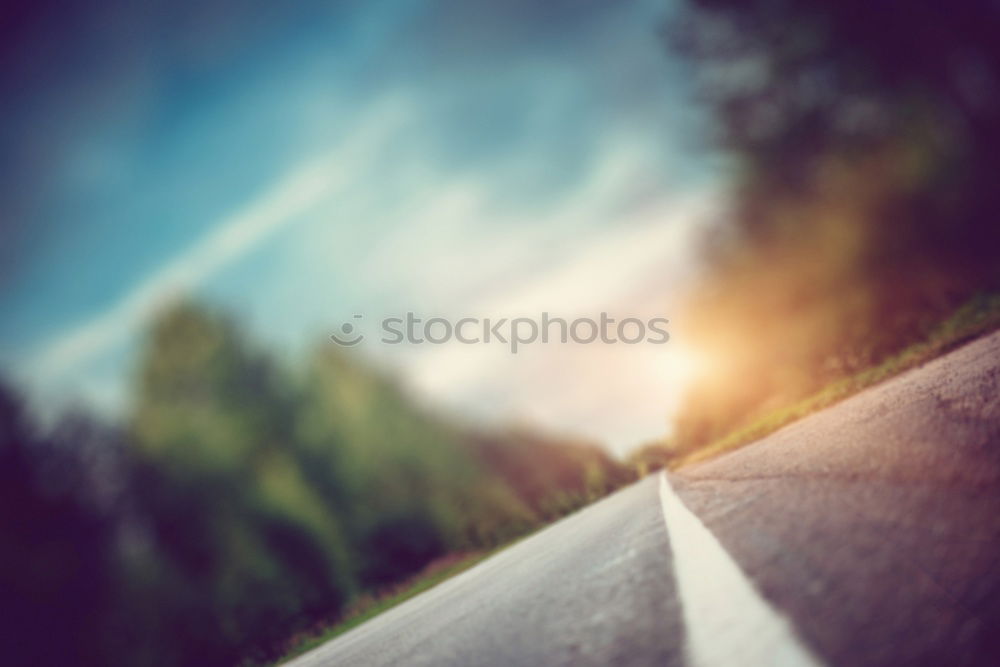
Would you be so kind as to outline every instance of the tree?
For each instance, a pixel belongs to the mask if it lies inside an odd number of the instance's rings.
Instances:
[[[681,442],[700,443],[769,408],[798,398],[834,379],[866,367],[924,335],[933,323],[975,291],[1000,286],[1000,227],[995,220],[1000,191],[991,184],[1000,167],[1000,49],[995,45],[1000,13],[994,2],[975,0],[951,5],[930,0],[900,0],[823,2],[819,0],[690,0],[666,29],[670,45],[692,62],[703,101],[716,117],[717,143],[737,158],[734,206],[707,246],[708,275],[684,316],[688,335],[710,349],[728,371],[726,380],[704,382],[692,392],[680,424]]]
[[[296,443],[297,394],[265,354],[250,347],[230,320],[190,303],[181,303],[166,311],[154,325],[141,367],[132,430],[137,450],[136,488],[155,546],[136,569],[154,573],[138,595],[161,600],[163,613],[149,622],[160,627],[160,642],[170,635],[185,650],[223,662],[234,662],[248,649],[264,650],[304,623],[336,612],[354,589],[353,566],[339,516],[311,484]]]
[[[0,616],[5,637],[5,661],[17,665],[106,664],[112,652],[109,641],[117,592],[113,575],[116,563],[114,546],[115,528],[113,517],[96,505],[91,470],[75,442],[65,442],[66,432],[59,441],[39,432],[28,420],[17,396],[5,386],[0,386],[0,533],[5,539],[0,555]]]

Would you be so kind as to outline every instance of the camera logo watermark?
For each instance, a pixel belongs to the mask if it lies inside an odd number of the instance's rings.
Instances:
[[[669,342],[670,336],[666,328],[668,319],[660,317],[645,319],[630,317],[617,320],[602,312],[598,318],[581,317],[570,320],[542,312],[540,318],[517,317],[513,318],[488,318],[466,317],[455,320],[442,317],[421,318],[408,311],[404,317],[386,317],[379,321],[380,343],[390,345],[406,344],[419,345],[425,344],[440,345],[455,342],[468,345],[497,343],[507,345],[511,354],[516,354],[523,346],[539,343],[569,343],[586,344],[598,342],[605,344],[663,344]],[[338,345],[352,348],[367,338],[354,322],[345,322],[330,338]],[[364,315],[355,314],[352,319],[360,323]]]
[[[331,334],[330,338],[339,345],[347,347],[352,347],[363,341],[365,337],[363,333],[358,333],[356,325],[350,322],[346,322],[340,326],[340,333]],[[363,315],[355,314],[352,319],[359,320],[363,319]]]

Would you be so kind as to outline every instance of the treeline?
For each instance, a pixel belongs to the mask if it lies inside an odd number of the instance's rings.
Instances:
[[[12,390],[0,392],[0,526],[5,541],[0,568],[5,660],[12,664],[222,665],[273,657],[293,633],[334,618],[352,596],[405,578],[448,551],[491,548],[629,482],[631,474],[596,447],[520,433],[482,433],[455,426],[415,406],[393,383],[328,345],[292,370],[244,337],[230,318],[187,302],[169,309],[154,325],[134,383],[134,409],[125,424],[109,428],[84,415],[71,415],[46,432],[32,423]]]
[[[680,333],[701,346],[714,367],[690,393],[671,446],[680,454],[697,448],[773,410],[792,403],[837,380],[869,368],[924,337],[940,321],[973,295],[1000,289],[1000,190],[994,181],[1000,172],[1000,10],[989,0],[943,3],[932,0],[687,0],[665,30],[669,46],[691,63],[703,104],[716,117],[714,142],[733,158],[734,197],[731,209],[705,243],[706,277],[675,321]]]

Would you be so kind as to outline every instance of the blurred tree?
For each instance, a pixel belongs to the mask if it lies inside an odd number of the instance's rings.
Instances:
[[[113,520],[96,506],[91,480],[80,450],[40,435],[27,420],[17,397],[4,386],[0,386],[0,534],[5,542],[0,552],[0,624],[4,638],[4,661],[13,665],[105,665],[110,651],[112,609],[115,602]]]
[[[952,223],[941,237],[960,265],[975,257],[992,263],[996,244],[984,249],[975,246],[975,239],[997,242],[996,224],[986,218],[1000,195],[988,184],[1000,161],[996,151],[1000,132],[995,119],[1000,108],[1000,52],[995,37],[1000,24],[1000,10],[992,0],[973,0],[951,5],[925,0],[846,0],[834,3],[821,0],[689,0],[683,13],[667,28],[672,45],[695,62],[703,96],[719,116],[720,140],[747,160],[756,187],[774,188],[779,195],[809,194],[825,180],[822,172],[832,154],[863,160],[881,149],[896,150],[900,198],[917,196],[923,204],[933,201]],[[919,213],[910,232],[941,224],[923,209],[909,209],[907,214]],[[742,220],[751,228],[773,224],[766,215]]]
[[[492,546],[535,523],[537,518],[493,471],[479,462],[458,432],[444,421],[421,409],[391,382],[343,355],[340,350],[327,347],[316,351],[308,365],[299,435],[305,449],[331,459],[329,465],[341,465],[343,484],[329,496],[330,502],[344,502],[354,543],[364,545],[361,555],[363,581],[373,583],[409,575],[446,550]],[[389,572],[383,555],[386,550],[412,555],[393,560],[395,572]],[[328,444],[332,442],[340,443],[336,451]]]
[[[592,444],[549,438],[523,430],[510,430],[491,433],[474,432],[467,435],[472,447],[488,469],[499,475],[534,512],[545,520],[552,520],[595,499],[631,481],[634,477],[628,468],[610,458],[606,452]]]
[[[286,373],[271,357],[248,342],[231,320],[196,303],[178,302],[154,321],[138,370],[131,419],[124,431],[109,429],[82,415],[71,415],[44,438],[26,419],[13,395],[0,387],[0,528],[8,545],[0,555],[0,607],[11,639],[4,648],[16,664],[222,665],[274,659],[291,635],[337,616],[350,595],[401,581],[447,551],[494,546],[607,491],[630,478],[623,468],[595,448],[520,434],[473,435],[425,411],[387,379],[332,347],[316,351],[298,377]]]
[[[135,474],[138,496],[149,522],[155,546],[147,555],[153,562],[143,567],[158,574],[150,580],[157,591],[142,590],[142,595],[168,601],[158,622],[164,624],[164,635],[181,638],[179,646],[222,662],[233,662],[246,648],[265,647],[286,636],[304,621],[335,613],[353,590],[353,567],[338,515],[310,483],[295,441],[297,394],[264,354],[251,348],[229,320],[187,302],[165,311],[153,328],[141,370],[132,430],[138,452]]]
[[[1000,285],[1000,228],[995,219],[1000,192],[992,183],[1000,167],[1000,53],[995,36],[1000,28],[1000,6],[989,0],[947,4],[928,0],[839,1],[803,0],[689,0],[666,29],[670,45],[692,61],[702,98],[717,117],[718,142],[736,157],[736,196],[726,224],[718,227],[708,247],[709,271],[701,289],[693,295],[685,320],[689,334],[709,348],[727,371],[726,378],[707,378],[692,393],[680,421],[679,440],[689,446],[708,441],[754,415],[809,393],[832,379],[862,369],[924,335],[930,326],[972,292]]]

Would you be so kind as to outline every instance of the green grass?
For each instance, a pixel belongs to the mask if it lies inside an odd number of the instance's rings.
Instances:
[[[670,466],[675,468],[710,458],[757,440],[796,420],[842,400],[862,390],[941,355],[977,337],[1000,328],[1000,293],[987,293],[973,297],[933,330],[926,340],[915,344],[888,358],[873,367],[833,383],[809,397],[769,413],[681,458]]]
[[[338,619],[326,626],[296,636],[291,639],[284,655],[273,664],[278,665],[291,660],[363,623],[397,605],[476,565],[504,547],[490,551],[456,554],[439,559],[414,578],[385,590],[376,595],[365,594],[355,599]]]

